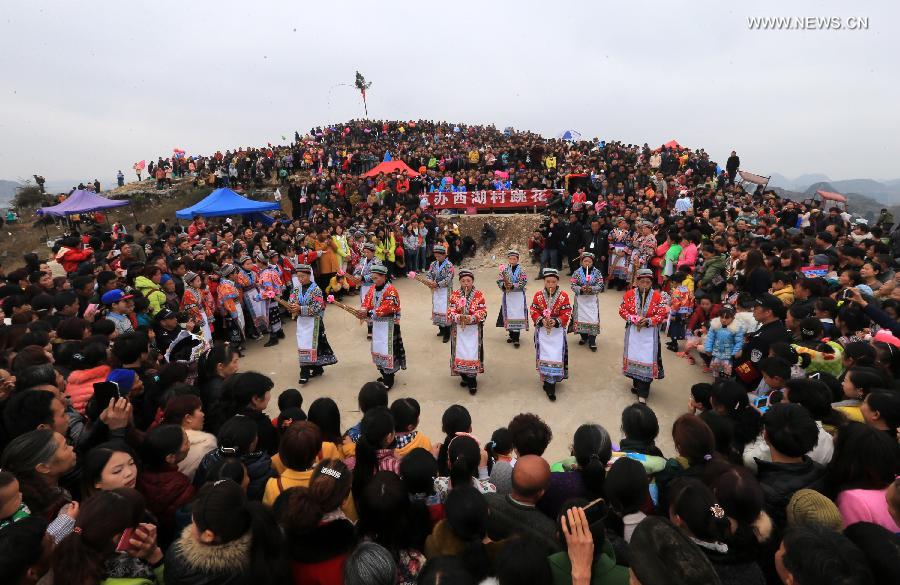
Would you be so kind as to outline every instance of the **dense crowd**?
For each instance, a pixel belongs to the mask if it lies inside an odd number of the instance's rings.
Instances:
[[[173,176],[240,189],[277,180],[286,192],[291,214],[272,222],[196,218],[187,225],[93,227],[62,239],[49,259],[27,253],[21,266],[0,269],[0,410],[0,576],[3,583],[106,584],[344,583],[348,585],[433,584],[853,584],[900,583],[900,449],[900,297],[889,220],[872,227],[820,202],[792,202],[735,181],[740,162],[734,152],[722,170],[704,151],[595,141],[561,142],[511,130],[427,122],[355,122],[296,134],[293,144],[160,159],[147,170],[155,181]],[[300,390],[281,388],[240,361],[244,346],[268,333],[267,347],[283,339],[279,311],[291,309],[299,266],[309,266],[322,290],[340,299],[355,290],[354,269],[363,258],[377,258],[391,276],[422,268],[443,245],[454,263],[497,237],[487,223],[480,242],[462,236],[450,217],[429,208],[423,193],[458,188],[551,188],[557,191],[527,245],[538,270],[577,271],[588,256],[604,277],[607,296],[648,278],[664,306],[667,357],[689,360],[710,374],[709,381],[692,385],[688,404],[669,430],[675,450],[665,453],[656,444],[661,430],[653,409],[642,401],[624,408],[617,430],[588,421],[555,440],[571,443],[571,456],[555,463],[543,457],[554,433],[535,413],[512,413],[504,429],[474,429],[466,407],[456,404],[441,412],[421,412],[418,402],[374,381],[358,389],[359,419],[343,420],[335,400],[323,396],[306,405]],[[421,174],[359,178],[388,152]],[[440,416],[443,437],[426,437],[418,428],[421,418]],[[264,414],[275,398],[279,416]]]

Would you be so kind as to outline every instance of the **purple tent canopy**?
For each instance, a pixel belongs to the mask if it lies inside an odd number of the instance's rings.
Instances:
[[[129,204],[129,200],[111,200],[91,192],[83,190],[76,190],[64,201],[58,205],[42,208],[35,211],[39,215],[68,216],[66,215],[84,213],[123,206]]]

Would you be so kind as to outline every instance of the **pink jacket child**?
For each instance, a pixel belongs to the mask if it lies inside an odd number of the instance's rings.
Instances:
[[[698,257],[698,250],[696,244],[691,241],[688,245],[684,246],[679,256],[676,269],[681,270],[684,266],[688,266],[693,270],[696,265]]]
[[[65,393],[69,398],[73,408],[83,415],[85,412],[86,407],[94,392],[94,383],[103,382],[111,370],[110,366],[106,365],[100,365],[94,367],[72,371],[68,378]]]

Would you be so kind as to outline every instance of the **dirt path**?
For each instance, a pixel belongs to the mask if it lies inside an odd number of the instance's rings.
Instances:
[[[479,377],[479,393],[472,398],[449,373],[449,344],[442,343],[430,321],[430,294],[422,284],[404,278],[396,282],[403,310],[401,325],[409,369],[397,373],[397,381],[390,393],[390,400],[410,395],[421,403],[422,413],[419,429],[435,442],[443,439],[439,423],[445,408],[455,403],[464,405],[472,414],[474,433],[483,442],[519,412],[535,412],[549,423],[555,435],[546,455],[551,461],[568,455],[574,431],[584,422],[596,422],[606,427],[616,442],[621,438],[620,415],[623,408],[633,402],[629,381],[621,373],[624,325],[617,313],[622,294],[611,290],[600,296],[602,334],[598,337],[597,353],[577,344],[577,336],[569,335],[570,378],[558,385],[558,402],[550,403],[543,392],[536,370],[532,331],[524,332],[519,350],[505,342],[505,331],[494,326],[501,295],[495,283],[496,269],[481,268],[476,271],[476,287],[485,292],[489,315],[485,330],[485,373]],[[273,416],[277,414],[276,395],[286,388],[298,387],[304,398],[304,408],[319,396],[332,396],[341,408],[343,429],[359,420],[355,396],[362,384],[379,376],[370,358],[364,327],[340,309],[329,309],[325,319],[329,340],[340,362],[325,369],[327,374],[299,387],[293,321],[286,325],[287,338],[274,348],[263,348],[261,341],[252,343],[240,366],[242,370],[257,370],[272,377],[277,386],[268,410]],[[707,376],[663,348],[666,378],[653,383],[649,404],[660,418],[660,446],[667,453],[673,452],[670,431],[673,419],[686,411],[690,386]],[[538,268],[529,266],[528,300],[541,284],[532,282]],[[572,296],[566,279],[560,284]]]

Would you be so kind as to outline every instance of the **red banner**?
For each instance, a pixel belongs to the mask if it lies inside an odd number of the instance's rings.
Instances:
[[[546,206],[548,200],[551,196],[553,191],[549,190],[525,190],[491,191],[449,192],[435,192],[427,194],[429,205],[436,209],[502,209],[536,207],[542,208]]]

